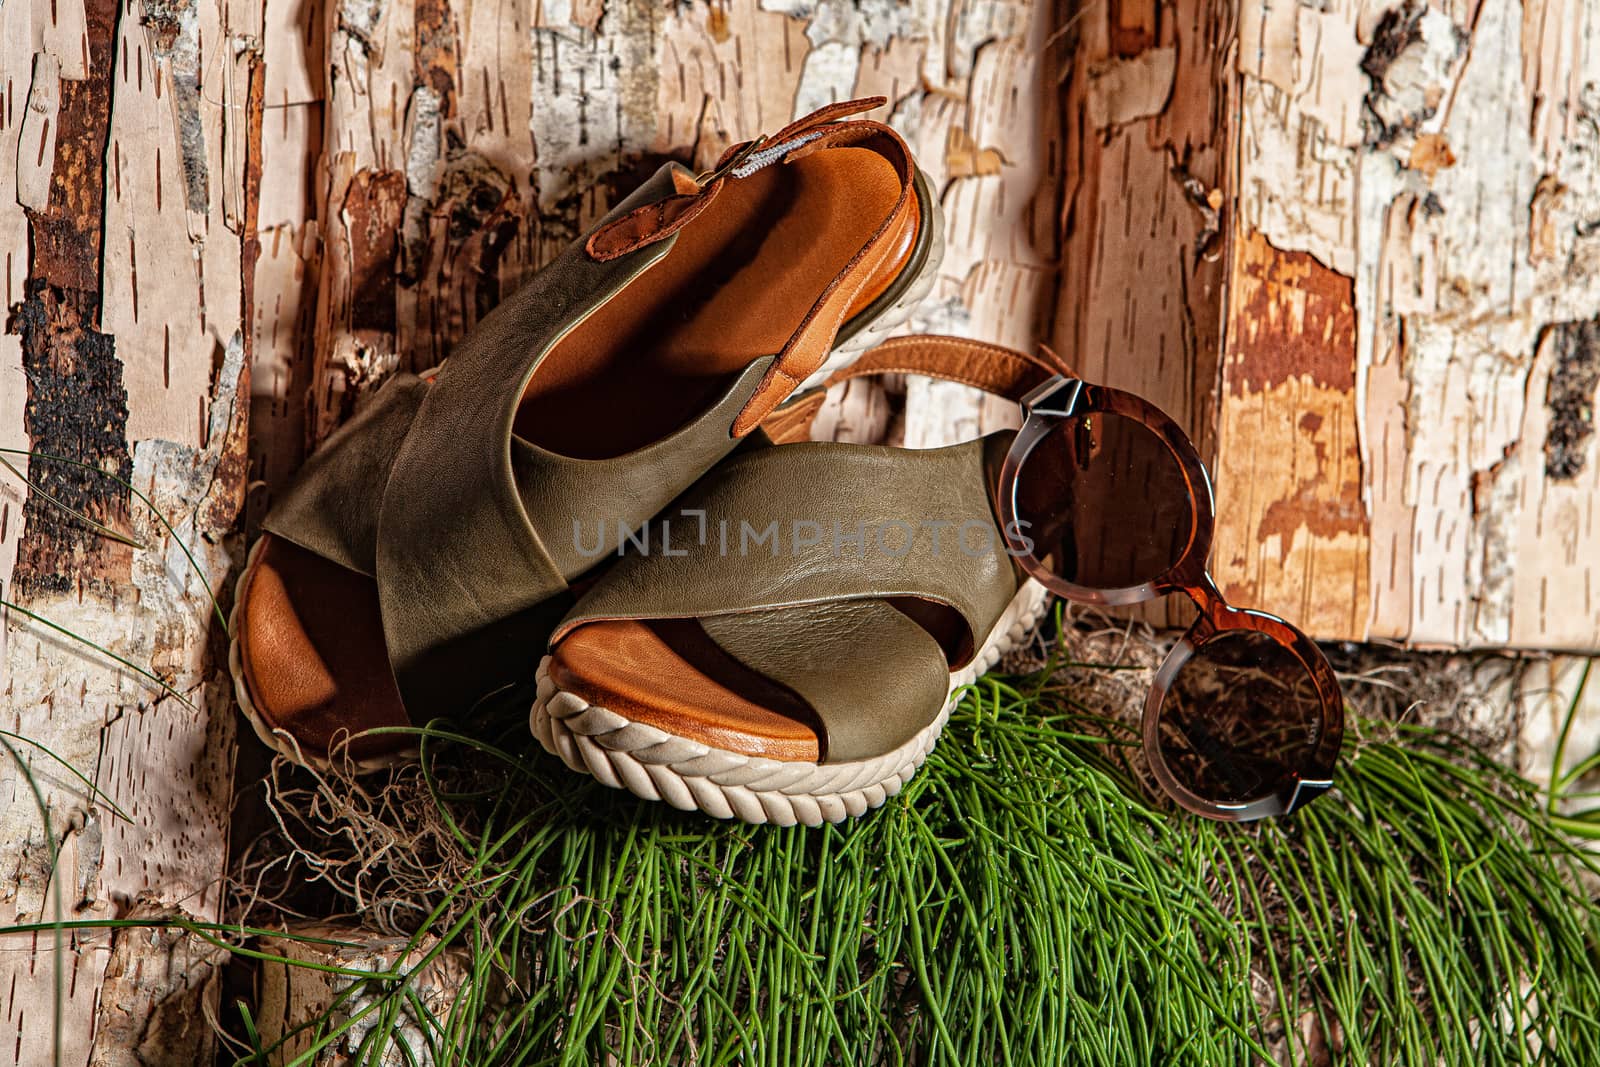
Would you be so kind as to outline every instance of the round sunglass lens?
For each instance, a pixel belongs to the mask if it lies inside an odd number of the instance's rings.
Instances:
[[[1294,652],[1262,632],[1227,631],[1202,644],[1179,670],[1161,705],[1159,722],[1160,756],[1178,783],[1206,801],[1221,804],[1242,803],[1283,792],[1311,765],[1323,728],[1322,700],[1312,675]]]
[[[1065,581],[1087,588],[1113,590],[1141,585],[1164,575],[1182,558],[1193,536],[1196,520],[1194,498],[1182,466],[1166,442],[1142,422],[1113,413],[1094,412],[1059,421],[1029,454],[1018,473],[1016,488],[1017,518],[1026,524],[1020,531],[1033,542],[1033,558],[1044,562]]]

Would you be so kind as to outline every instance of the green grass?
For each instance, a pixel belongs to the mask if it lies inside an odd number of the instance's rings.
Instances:
[[[499,742],[426,739],[426,772],[402,772],[391,787],[432,805],[433,830],[412,862],[451,871],[451,884],[410,887],[434,911],[422,925],[466,953],[471,976],[453,1010],[428,1025],[436,1063],[689,1064],[1248,1064],[1266,1059],[1363,1064],[1600,1063],[1600,916],[1587,889],[1588,861],[1552,823],[1539,791],[1437,731],[1368,726],[1390,739],[1354,743],[1337,791],[1290,819],[1240,829],[1169,812],[1137,783],[1119,728],[1091,717],[1071,700],[1081,667],[1031,679],[987,679],[967,694],[934,756],[901,797],[857,823],[814,831],[723,825],[598,787],[531,749],[520,721],[506,719]],[[373,1058],[405,1002],[404,981],[392,976],[370,983],[381,1025],[366,1036]],[[405,891],[377,873],[364,889],[378,897]],[[337,817],[325,825],[333,856],[347,827]]]

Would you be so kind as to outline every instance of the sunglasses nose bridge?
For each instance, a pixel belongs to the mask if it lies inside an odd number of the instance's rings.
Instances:
[[[1225,617],[1237,611],[1225,599],[1209,572],[1201,568],[1192,576],[1178,578],[1178,582],[1199,610],[1201,617],[1211,621],[1217,629],[1224,629],[1223,622]]]

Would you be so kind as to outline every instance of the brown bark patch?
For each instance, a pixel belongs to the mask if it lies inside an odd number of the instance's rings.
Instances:
[[[23,301],[14,308],[5,329],[20,336],[28,397],[24,411],[24,429],[35,452],[75,460],[94,469],[40,459],[30,466],[30,476],[42,492],[30,491],[24,505],[25,526],[14,571],[15,588],[23,596],[68,592],[79,579],[89,588],[109,590],[128,570],[127,548],[102,537],[43,496],[112,526],[126,515],[128,492],[108,474],[131,479],[132,461],[126,436],[127,396],[113,337],[98,331],[105,161],[111,113],[111,54],[117,11],[115,0],[90,0],[85,9],[90,75],[86,79],[61,81],[54,160],[46,209],[27,212],[32,257]]]
[[[707,23],[707,29],[713,39],[719,43],[727,41],[731,36],[727,8],[720,3],[713,2],[708,6]]]
[[[1548,383],[1545,400],[1550,421],[1544,447],[1547,476],[1553,480],[1570,481],[1575,479],[1587,466],[1589,442],[1595,431],[1595,412],[1600,384],[1600,316],[1590,320],[1555,324],[1547,327],[1547,337],[1540,340],[1554,344],[1555,360]]]
[[[1305,252],[1279,250],[1253,229],[1243,236],[1235,282],[1232,340],[1226,370],[1228,392],[1237,398],[1247,391],[1263,391],[1300,377],[1308,377],[1317,385],[1346,392],[1354,388],[1356,363],[1356,326],[1353,279],[1329,268]]]
[[[1362,495],[1362,469],[1355,404],[1356,332],[1353,281],[1305,253],[1279,250],[1257,232],[1244,230],[1235,241],[1217,457],[1216,579],[1232,600],[1285,613],[1312,633],[1358,637],[1363,633],[1368,609],[1369,528]]]
[[[439,95],[441,115],[448,121],[456,115],[455,91],[458,78],[458,65],[456,51],[457,38],[450,3],[446,0],[417,0],[415,11],[416,50],[414,54],[414,70],[417,81],[432,88]]]
[[[1264,542],[1277,535],[1285,546],[1291,544],[1297,531],[1304,529],[1314,537],[1331,538],[1344,533],[1363,535],[1367,534],[1367,522],[1361,498],[1359,478],[1345,477],[1336,479],[1330,468],[1328,443],[1319,433],[1323,425],[1322,417],[1308,413],[1299,422],[1300,431],[1312,440],[1315,453],[1315,469],[1307,477],[1296,477],[1292,493],[1273,500],[1262,513],[1257,529],[1258,540]],[[1359,472],[1359,463],[1348,464],[1348,470]]]
[[[370,171],[364,170],[354,176],[344,201],[343,210],[349,233],[351,284],[350,327],[357,335],[372,333],[391,335],[396,331],[395,289],[397,278],[400,224],[407,197],[406,176],[399,170]]]
[[[1109,45],[1113,54],[1122,57],[1133,57],[1153,46],[1159,38],[1159,6],[1155,0],[1110,0],[1107,7]]]
[[[90,55],[89,76],[81,80],[61,79],[54,161],[47,210],[28,213],[33,255],[30,274],[64,290],[79,290],[92,295],[98,303],[103,199],[105,183],[104,161],[109,131],[111,104],[112,43],[117,11],[115,0],[89,0],[85,8],[88,44]]]
[[[1431,179],[1439,170],[1451,168],[1457,161],[1447,139],[1443,134],[1432,133],[1419,135],[1413,145],[1408,163],[1409,168],[1423,173]]]

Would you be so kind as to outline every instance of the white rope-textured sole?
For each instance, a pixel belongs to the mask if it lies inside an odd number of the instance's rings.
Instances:
[[[545,656],[538,667],[536,699],[530,714],[530,728],[543,747],[577,772],[590,774],[606,785],[686,810],[758,824],[817,826],[861,815],[898,793],[926,760],[947,722],[953,701],[948,699],[932,722],[895,750],[867,760],[833,763],[773,760],[712,747],[633,720],[560,689],[549,676],[550,657]],[[970,664],[951,676],[951,693],[975,680],[1027,637],[1049,604],[1049,592],[1031,579],[1022,586]]]

